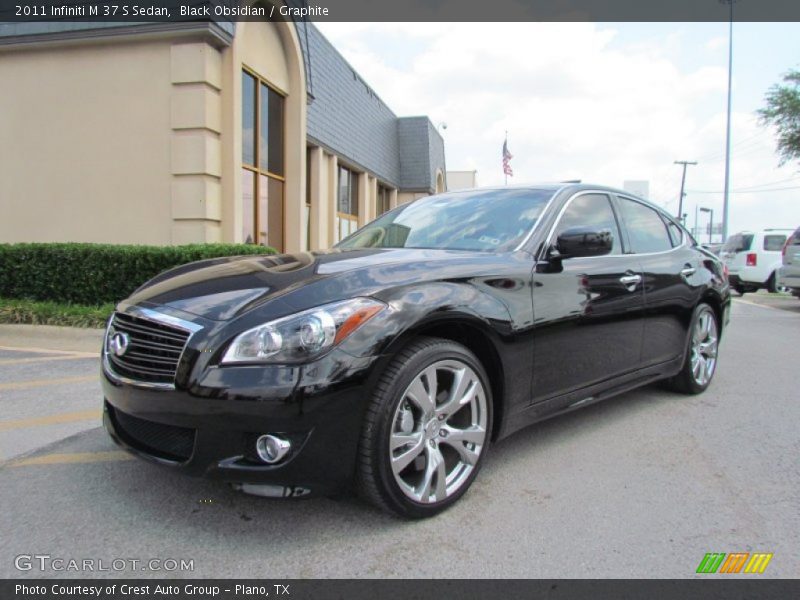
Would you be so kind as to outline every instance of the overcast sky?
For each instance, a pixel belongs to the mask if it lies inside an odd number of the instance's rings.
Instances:
[[[684,208],[690,228],[694,225],[696,205],[714,209],[715,220],[721,218],[724,166],[728,23],[639,24],[635,23],[410,23],[322,23],[320,29],[399,116],[427,114],[436,125],[444,121],[448,170],[477,169],[479,185],[502,184],[501,149],[506,129],[514,174],[509,184],[575,179],[622,187],[624,180],[649,180],[650,199],[676,213],[681,171],[673,160],[697,160],[699,165],[688,169]],[[763,104],[764,92],[790,68],[800,68],[800,24],[734,24],[734,48],[730,234],[747,228],[800,226],[800,164],[779,167],[772,132],[758,125],[754,112]]]

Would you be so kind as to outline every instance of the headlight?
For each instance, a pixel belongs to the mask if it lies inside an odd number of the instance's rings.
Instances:
[[[295,363],[307,361],[323,354],[342,341],[364,323],[386,307],[385,303],[369,298],[356,298],[326,305],[275,320],[246,331],[235,338],[226,351],[222,359],[222,364],[249,362],[280,363]]]

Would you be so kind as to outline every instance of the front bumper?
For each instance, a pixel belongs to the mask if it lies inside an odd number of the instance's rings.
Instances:
[[[274,366],[245,366],[208,369],[200,379],[185,389],[159,390],[122,383],[104,368],[102,382],[104,398],[104,425],[115,442],[140,458],[191,475],[208,477],[233,483],[264,484],[282,487],[287,495],[325,494],[336,493],[347,487],[353,478],[365,401],[368,397],[363,375],[367,362],[334,352],[321,362],[328,363],[302,367]],[[292,441],[292,450],[279,464],[271,465],[259,461],[255,451],[256,437],[268,433],[280,435]],[[320,384],[319,372],[329,373],[337,365],[339,374],[338,383]]]

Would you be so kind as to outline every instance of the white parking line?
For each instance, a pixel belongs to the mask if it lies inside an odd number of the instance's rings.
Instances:
[[[761,304],[739,298],[733,298],[734,302],[736,302],[767,309],[777,310],[786,313],[787,311],[782,308],[774,306]]]

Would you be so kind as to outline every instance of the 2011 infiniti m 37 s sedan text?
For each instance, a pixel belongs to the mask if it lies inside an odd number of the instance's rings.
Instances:
[[[212,259],[181,266],[153,278],[121,303],[109,323],[102,353],[105,426],[116,443],[143,458],[179,471],[223,480],[248,493],[280,497],[339,493],[352,487],[377,506],[410,517],[431,516],[455,503],[471,486],[492,444],[523,426],[661,379],[678,392],[697,394],[708,388],[716,369],[720,336],[729,319],[730,295],[726,272],[717,257],[699,247],[676,220],[652,204],[614,189],[581,183],[471,190],[431,196],[391,210],[325,252]]]

